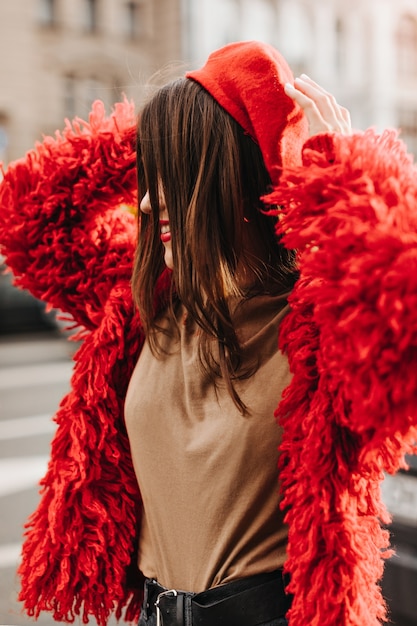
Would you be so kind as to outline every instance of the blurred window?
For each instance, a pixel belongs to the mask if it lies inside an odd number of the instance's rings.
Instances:
[[[85,15],[85,28],[87,31],[92,33],[97,31],[98,27],[98,0],[84,0],[85,6],[84,17]]]
[[[336,70],[339,74],[339,75],[345,71],[346,57],[346,31],[344,22],[341,18],[337,18],[335,26],[336,33],[335,48],[335,64]]]
[[[144,31],[143,16],[143,3],[133,0],[126,3],[125,10],[125,33],[129,39],[133,40],[138,39],[142,35]]]
[[[403,107],[398,110],[398,126],[401,130],[401,137],[406,143],[410,151],[417,156],[417,109],[411,107],[409,108]]]
[[[417,20],[414,16],[408,15],[403,15],[399,21],[396,38],[398,75],[400,79],[416,79],[417,75]]]
[[[64,117],[71,119],[75,117],[76,113],[76,85],[77,83],[76,78],[73,74],[69,74],[64,77]]]
[[[99,78],[94,73],[83,77],[76,73],[68,73],[62,78],[63,117],[72,120],[77,116],[83,119],[87,119],[94,101],[99,100],[103,102],[107,113],[109,113],[114,103],[122,100],[123,94],[120,77],[115,74],[108,74]],[[1,112],[0,114],[0,151],[1,149]]]
[[[107,86],[94,76],[90,76],[83,81],[84,85],[83,93],[84,97],[84,104],[88,113],[90,110],[93,102],[98,99],[102,100],[106,105],[106,98],[108,90]]]
[[[42,26],[51,27],[56,26],[56,0],[38,0],[38,15],[39,21]]]
[[[84,78],[79,85],[79,98],[77,101],[77,106],[79,105],[80,111],[76,110],[76,114],[84,118],[90,113],[93,102],[100,99],[103,103],[108,114],[115,101],[119,100],[121,94],[118,79],[114,76],[107,74],[99,78],[94,75]]]

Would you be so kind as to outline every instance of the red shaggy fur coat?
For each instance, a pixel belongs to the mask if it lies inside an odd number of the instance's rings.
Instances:
[[[271,200],[284,207],[280,225],[287,247],[299,249],[300,278],[291,297],[292,310],[281,327],[281,347],[288,355],[293,378],[276,412],[285,429],[280,469],[289,531],[288,561],[294,602],[290,614],[290,626],[377,626],[385,614],[379,584],[389,539],[379,522],[389,520],[379,496],[383,470],[395,472],[417,436],[417,171],[393,132],[379,136],[369,131],[333,140],[331,159],[313,140],[304,149],[304,166],[284,174]],[[62,401],[55,418],[58,425],[39,507],[29,520],[20,571],[22,586],[20,597],[29,615],[51,610],[55,620],[71,621],[80,613],[85,623],[92,614],[104,626],[112,612],[128,620],[137,618],[141,601],[140,581],[131,576],[141,507],[123,417],[123,404],[128,382],[143,342],[143,332],[133,306],[129,281],[136,240],[136,219],[126,206],[137,204],[135,161],[135,123],[133,106],[125,101],[107,118],[101,103],[95,103],[89,123],[76,122],[38,145],[25,158],[10,165],[0,186],[0,244],[17,284],[70,315],[82,327],[83,343],[76,356],[71,391]],[[170,276],[162,276],[156,298],[165,298]]]

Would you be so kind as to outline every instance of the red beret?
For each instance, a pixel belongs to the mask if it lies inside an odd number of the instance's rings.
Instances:
[[[276,184],[282,167],[301,164],[301,149],[308,136],[308,125],[302,110],[284,93],[284,84],[288,82],[293,83],[293,75],[286,61],[276,49],[265,43],[254,41],[245,41],[230,44],[212,53],[203,68],[186,73],[187,78],[194,80],[207,90],[212,96],[241,126],[257,143],[261,150],[266,167],[274,184]]]

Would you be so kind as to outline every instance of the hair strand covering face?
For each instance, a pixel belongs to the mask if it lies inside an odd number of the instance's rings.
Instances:
[[[200,343],[202,362],[212,381],[223,378],[240,408],[244,408],[233,388],[232,380],[240,377],[241,349],[231,317],[228,301],[229,296],[243,297],[244,293],[289,292],[296,278],[293,253],[281,245],[274,232],[276,218],[265,214],[261,199],[277,181],[283,165],[294,165],[300,161],[302,145],[308,133],[302,111],[284,93],[283,84],[293,78],[290,69],[277,51],[263,43],[245,42],[230,45],[212,54],[203,68],[160,89],[143,110],[139,128],[139,162],[149,194],[152,212],[150,216],[141,216],[141,233],[133,280],[135,296],[151,346],[157,354],[157,333],[160,329],[154,317],[152,293],[161,270],[162,247],[160,241],[158,188],[162,188],[172,236],[173,276],[176,295],[202,331]],[[212,338],[217,340],[219,355],[214,357]]]

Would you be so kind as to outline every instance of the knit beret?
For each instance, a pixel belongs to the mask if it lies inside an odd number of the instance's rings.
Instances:
[[[306,119],[300,107],[284,93],[285,82],[293,83],[293,75],[286,61],[278,51],[270,45],[255,41],[244,41],[230,44],[212,53],[203,67],[197,70],[188,72],[186,77],[199,83],[240,125],[258,144],[273,184],[277,183],[282,167],[297,165],[301,163],[301,149],[308,136],[308,127]]]

